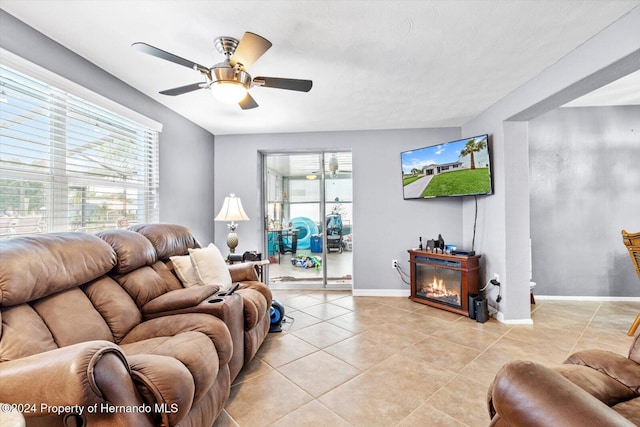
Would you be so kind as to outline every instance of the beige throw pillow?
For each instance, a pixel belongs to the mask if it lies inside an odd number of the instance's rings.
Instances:
[[[183,256],[171,256],[170,259],[173,265],[177,276],[184,287],[190,287],[196,285],[202,285],[199,279],[195,268],[189,255],[185,255]]]
[[[220,251],[215,245],[211,243],[206,248],[192,249],[188,249],[200,283],[207,285],[219,285],[221,290],[225,291],[231,288],[232,282],[230,273],[227,265]]]

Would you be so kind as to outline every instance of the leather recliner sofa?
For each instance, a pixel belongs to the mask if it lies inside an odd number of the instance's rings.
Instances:
[[[631,426],[640,425],[640,335],[635,337],[627,357],[598,349],[583,350],[573,354],[562,364],[551,368],[529,361],[516,361],[506,364],[498,373],[489,389],[488,401],[491,426],[574,426],[578,427],[593,426]]]
[[[235,293],[240,295],[243,317],[240,321],[240,328],[234,326],[237,322],[233,320],[234,316],[229,311],[236,309],[226,301],[222,304],[208,304],[210,293],[206,286],[197,286],[183,289],[169,257],[189,255],[189,249],[196,249],[202,247],[186,226],[172,224],[139,224],[129,228],[128,231],[134,231],[145,237],[155,249],[158,262],[154,264],[153,268],[164,282],[164,289],[154,291],[158,302],[172,300],[174,305],[169,311],[164,304],[156,304],[153,308],[150,304],[142,310],[148,318],[169,313],[181,313],[192,312],[211,313],[224,319],[229,325],[235,348],[233,358],[230,364],[232,381],[242,367],[251,361],[269,333],[272,296],[270,289],[263,283],[258,280],[257,272],[251,263],[232,264],[228,266],[232,282],[241,284]],[[124,234],[114,230],[97,234],[106,239],[116,247],[123,242]],[[145,285],[132,282],[120,282],[131,294],[138,294]],[[129,238],[129,244],[142,245],[139,241]],[[117,254],[129,251],[116,249]],[[191,292],[191,299],[187,296]]]
[[[156,255],[154,250],[131,253],[129,257],[118,259],[112,247],[97,236],[81,233],[49,233],[0,240],[0,402],[20,406],[29,426],[83,425],[96,426],[199,426],[210,425],[220,413],[230,394],[230,373],[228,364],[232,357],[233,345],[228,327],[217,317],[200,313],[176,314],[149,318],[139,309],[137,301],[111,277],[147,274],[138,264],[153,265]]]

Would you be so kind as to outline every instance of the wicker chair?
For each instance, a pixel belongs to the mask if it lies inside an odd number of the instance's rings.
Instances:
[[[640,232],[634,233],[628,233],[626,230],[622,230],[623,241],[626,246],[628,250],[637,274],[640,279]],[[629,336],[633,336],[636,330],[640,324],[640,312],[629,329],[628,334]]]

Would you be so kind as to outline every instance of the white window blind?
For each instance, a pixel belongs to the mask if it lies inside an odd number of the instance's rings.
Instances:
[[[92,233],[104,229],[125,228],[134,223],[158,222],[158,131],[79,97],[59,88],[2,64],[0,70],[0,237],[48,231],[84,231]]]

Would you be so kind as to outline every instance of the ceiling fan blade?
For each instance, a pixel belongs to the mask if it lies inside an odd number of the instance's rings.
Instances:
[[[272,46],[272,43],[266,39],[256,34],[249,32],[245,32],[230,60],[230,64],[234,66],[239,63],[243,65],[245,69],[249,68],[259,58]]]
[[[195,83],[187,85],[166,90],[159,92],[160,94],[172,96],[180,95],[186,93],[200,89],[206,87],[206,83],[200,83]]]
[[[248,92],[247,95],[239,102],[239,106],[244,110],[251,109],[255,108],[259,106],[255,100],[254,99]]]
[[[207,72],[209,71],[207,67],[165,51],[161,49],[155,47],[143,42],[136,42],[131,45],[135,49],[142,52],[183,66],[200,71]]]
[[[312,80],[304,80],[283,78],[267,77],[261,77],[263,76],[254,78],[254,83],[266,87],[291,90],[305,92],[309,92],[312,87]]]

